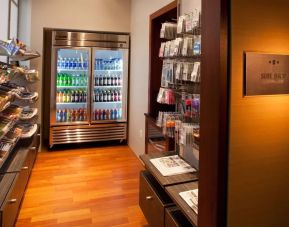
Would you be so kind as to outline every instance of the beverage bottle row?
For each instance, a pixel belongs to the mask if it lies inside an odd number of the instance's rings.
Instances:
[[[101,59],[96,58],[94,64],[95,69],[98,70],[121,70],[122,68],[122,59],[120,58]]]
[[[84,60],[82,60],[79,58],[65,58],[59,57],[57,61],[57,68],[60,69],[80,70],[87,70],[88,68],[88,61],[86,57]]]
[[[116,74],[116,73],[114,74],[100,74],[95,76],[94,81],[94,85],[97,86],[118,86],[122,84],[122,81],[121,74]]]
[[[114,102],[121,101],[122,99],[122,95],[120,90],[118,89],[113,89],[115,90],[110,89],[106,90],[98,89],[94,91],[94,102]]]
[[[122,110],[120,109],[97,109],[93,111],[94,120],[117,120],[122,118]]]
[[[78,108],[80,109],[58,109],[56,113],[56,121],[59,122],[65,122],[82,121],[86,121],[87,119],[87,110],[82,108]]]
[[[87,86],[87,76],[84,74],[72,74],[62,73],[58,73],[57,76],[57,86]]]
[[[82,103],[87,101],[87,91],[83,89],[71,89],[73,90],[68,89],[64,89],[64,90],[57,91],[56,97],[57,103]]]

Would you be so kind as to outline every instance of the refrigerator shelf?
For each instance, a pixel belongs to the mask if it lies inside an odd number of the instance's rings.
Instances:
[[[58,68],[57,71],[60,72],[86,72],[89,70],[87,69],[64,69]]]
[[[98,88],[121,88],[124,86],[118,85],[117,86],[111,85],[97,85],[93,87]]]
[[[118,70],[109,70],[111,69],[104,70],[106,69],[102,70],[96,69],[93,71],[98,72],[123,72],[123,70],[122,69]]]
[[[87,88],[87,86],[57,86],[57,89],[69,89],[69,88],[73,89],[82,88],[80,89]]]
[[[86,104],[88,103],[84,102],[66,102],[64,103],[55,103],[58,105],[69,105],[76,104],[78,105],[83,104],[81,105]]]
[[[122,103],[122,101],[115,101],[105,102],[101,102],[97,101],[99,102],[94,102],[94,104],[99,103],[105,103],[109,104],[118,103]]]

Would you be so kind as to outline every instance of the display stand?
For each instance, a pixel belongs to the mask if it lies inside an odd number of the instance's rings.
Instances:
[[[8,42],[1,41],[0,54],[8,57],[15,64],[0,63],[0,74],[1,78],[0,89],[1,102],[7,102],[1,109],[1,133],[0,177],[0,227],[9,227],[14,225],[17,218],[26,187],[39,149],[40,141],[40,128],[37,122],[37,114],[38,112],[36,108],[31,108],[30,105],[38,100],[38,92],[29,92],[28,84],[38,81],[38,72],[34,70],[30,70],[19,66],[19,61],[29,60],[40,55],[36,52],[28,51],[22,46],[12,41]]]

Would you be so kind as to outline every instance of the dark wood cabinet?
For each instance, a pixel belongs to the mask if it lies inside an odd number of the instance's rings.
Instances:
[[[197,186],[198,175],[195,173],[189,173],[166,177],[162,176],[156,168],[151,164],[150,159],[173,154],[171,152],[165,153],[146,154],[140,156],[145,165],[146,169],[145,171],[141,171],[140,176],[139,204],[150,226],[151,227],[179,227],[181,226],[188,227],[197,225],[197,216],[194,212],[181,198],[177,198],[176,193],[188,190]]]
[[[25,191],[37,154],[39,148],[40,140],[40,134],[36,134],[31,138],[20,141],[19,145],[15,148],[13,152],[9,158],[1,168],[0,183],[0,227],[10,227],[14,226],[21,204]]]

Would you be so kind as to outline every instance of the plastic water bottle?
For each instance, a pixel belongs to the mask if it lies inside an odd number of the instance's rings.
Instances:
[[[60,57],[58,57],[57,64],[57,68],[60,69],[61,67],[62,62],[62,58]]]
[[[74,57],[72,60],[72,69],[77,69],[77,61]]]
[[[64,58],[63,61],[64,65],[63,69],[68,69],[69,67],[69,63],[67,58]]]
[[[77,58],[77,69],[81,69],[82,67],[82,66],[80,58]]]
[[[83,65],[84,63],[83,69],[86,70],[87,70],[88,66],[88,61],[86,57],[84,60],[84,61]]]
[[[73,59],[69,58],[68,59],[69,67],[67,68],[72,69],[73,69]]]

